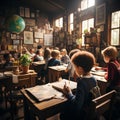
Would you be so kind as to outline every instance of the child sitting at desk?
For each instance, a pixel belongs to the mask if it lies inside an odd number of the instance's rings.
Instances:
[[[50,66],[56,66],[60,65],[61,61],[60,60],[60,51],[58,50],[52,50],[51,53],[51,57],[48,61],[46,72],[46,74],[48,74],[48,70]],[[49,79],[47,75],[46,77],[46,83],[50,82],[49,81]]]
[[[63,90],[64,93],[68,99],[68,101],[65,107],[65,110],[61,112],[60,119],[63,120],[87,120],[86,112],[84,111],[84,107],[89,104],[89,103],[92,98],[90,96],[90,90],[96,87],[97,86],[97,82],[95,78],[90,74],[90,71],[93,66],[95,63],[95,59],[92,53],[85,51],[79,51],[81,52],[77,52],[72,56],[71,60],[74,66],[76,74],[79,76],[77,80],[77,84],[76,93],[74,96],[73,94],[70,88],[70,87],[65,84]]]
[[[116,47],[110,46],[108,47],[103,50],[102,51],[102,55],[105,62],[106,64],[107,62],[107,75],[106,73],[105,78],[108,82],[108,85],[106,91],[107,92],[111,91],[111,90],[115,89],[120,91],[120,72],[119,74],[120,70],[117,69],[120,67],[120,65],[117,60],[117,58],[116,60],[118,52]]]

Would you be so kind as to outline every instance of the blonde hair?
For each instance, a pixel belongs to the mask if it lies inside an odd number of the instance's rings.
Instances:
[[[60,51],[58,50],[52,50],[51,55],[54,59],[55,58],[59,56],[60,55]]]
[[[110,60],[115,60],[118,54],[117,48],[113,46],[110,46],[108,47],[101,51],[101,52],[103,56],[106,56],[110,58]]]

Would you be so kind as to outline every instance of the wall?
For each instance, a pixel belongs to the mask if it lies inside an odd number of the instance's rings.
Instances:
[[[44,46],[44,34],[52,34],[52,29],[50,25],[50,23],[47,16],[39,11],[38,9],[31,8],[24,6],[26,7],[20,6],[13,6],[9,7],[3,6],[4,7],[0,7],[0,50],[6,52],[9,50],[10,51],[15,51],[13,50],[18,49],[19,51],[21,45],[24,46],[26,46],[29,50],[32,47],[36,48],[38,44],[42,44],[40,45]],[[24,20],[26,25],[24,31],[18,34],[14,33],[11,32],[6,29],[5,22],[9,16],[11,16],[15,14],[21,16]],[[25,42],[25,37],[27,34],[31,35],[30,41],[32,39],[33,42]]]

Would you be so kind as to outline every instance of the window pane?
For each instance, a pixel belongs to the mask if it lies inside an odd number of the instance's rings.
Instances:
[[[73,30],[73,24],[70,24],[70,34]]]
[[[71,13],[70,16],[70,23],[73,23],[73,13]]]
[[[82,2],[81,0],[81,10],[87,9],[87,0],[83,0]]]
[[[55,26],[58,27],[59,27],[59,20],[58,18],[55,22]]]
[[[84,10],[95,5],[95,0],[82,0],[81,3],[81,10]]]
[[[93,19],[89,19],[88,22],[88,28],[90,31],[90,27],[92,27],[93,29],[94,25],[94,19],[92,18]]]
[[[88,0],[88,7],[94,6],[95,4],[95,0]]]
[[[84,33],[84,30],[87,29],[87,20],[83,21],[82,22],[82,33]]]
[[[89,30],[87,31],[90,31],[90,27],[93,27],[94,29],[94,18],[89,19],[84,21],[82,21],[82,45],[84,45],[84,30],[87,29]]]
[[[119,45],[119,29],[114,29],[116,30],[112,30],[111,33],[111,45]]]
[[[120,11],[112,13],[112,28],[119,27],[120,23],[119,24],[120,20]]]
[[[59,27],[63,27],[63,18],[62,16],[59,20],[60,22],[59,23]]]

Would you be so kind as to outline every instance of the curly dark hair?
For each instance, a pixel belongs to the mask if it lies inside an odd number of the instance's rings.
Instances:
[[[77,52],[72,56],[71,60],[73,63],[74,64],[79,67],[79,66],[83,68],[85,72],[89,72],[94,65],[95,63],[95,58],[93,54],[89,52],[85,51],[79,51],[81,52]]]

